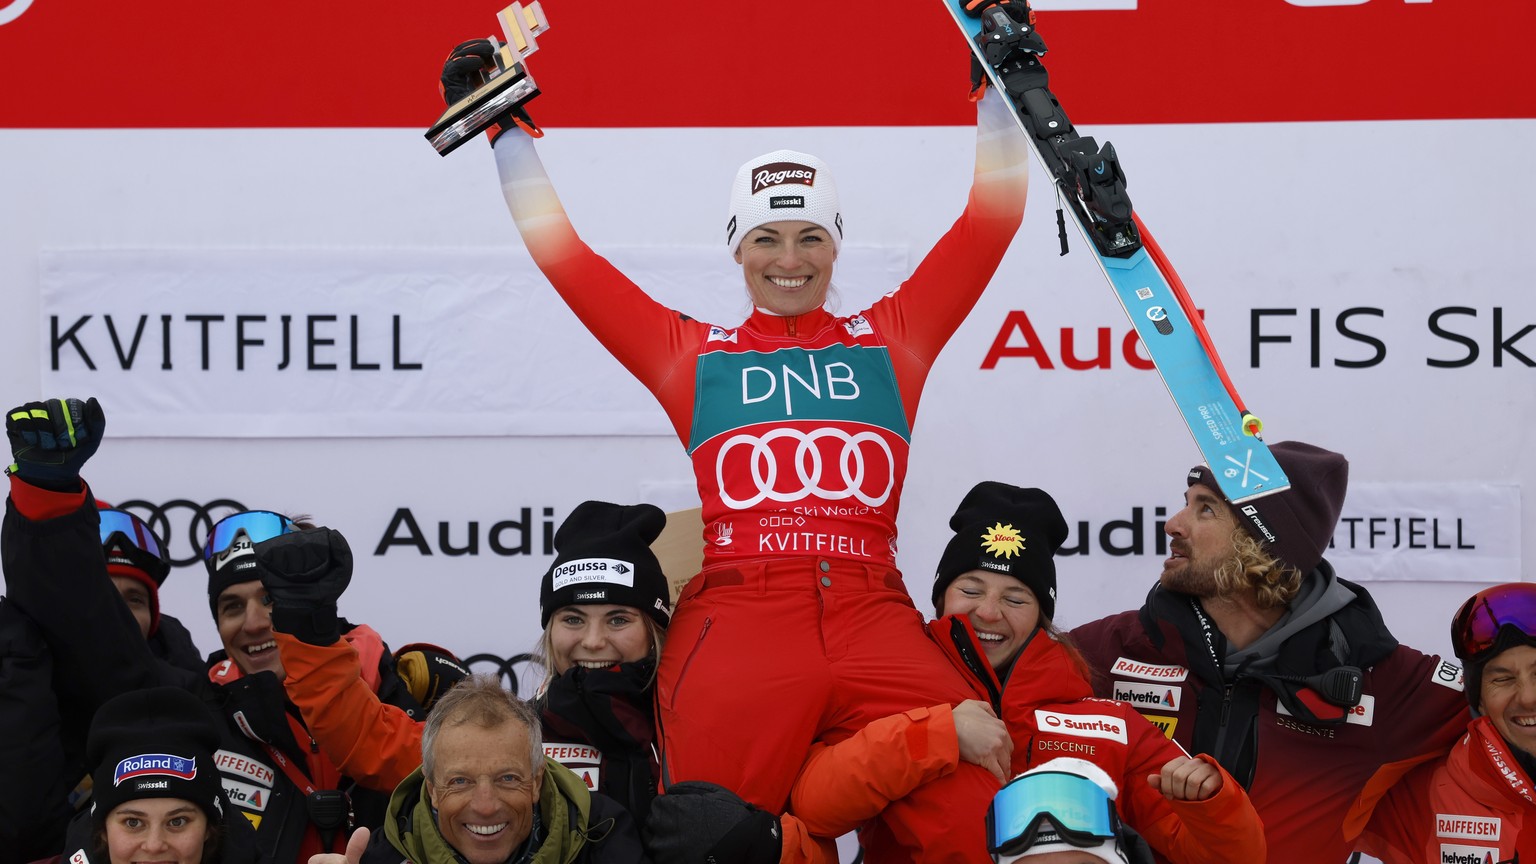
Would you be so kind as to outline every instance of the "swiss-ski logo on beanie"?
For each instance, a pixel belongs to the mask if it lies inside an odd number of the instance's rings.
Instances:
[[[786,184],[815,185],[816,169],[803,164],[791,162],[775,162],[756,167],[749,175],[750,193],[755,194],[771,187]]]
[[[197,776],[196,757],[184,757],[167,754],[142,754],[122,759],[116,766],[113,776],[113,785],[116,786],[127,780],[137,777],[154,775],[171,777],[183,780],[192,780]]]

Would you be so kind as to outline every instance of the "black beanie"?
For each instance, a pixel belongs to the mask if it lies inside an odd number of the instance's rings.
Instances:
[[[1270,445],[1269,449],[1289,478],[1290,488],[1232,507],[1247,532],[1281,562],[1305,574],[1317,567],[1330,543],[1345,499],[1348,477],[1348,462],[1341,454],[1301,442],[1285,441]],[[1202,484],[1225,498],[1209,468],[1202,464],[1190,469],[1187,480],[1188,485]]]
[[[205,559],[205,566],[209,575],[207,588],[210,609],[217,619],[217,602],[220,595],[234,585],[252,581],[258,581],[261,577],[254,551],[254,545],[247,536],[232,544],[230,548]]]
[[[1049,494],[1039,489],[1018,487],[996,481],[985,481],[978,484],[965,496],[949,523],[956,534],[947,545],[938,565],[932,595],[934,606],[938,609],[944,591],[961,574],[976,569],[984,569],[1014,577],[1032,590],[1045,618],[1053,619],[1056,595],[1054,552],[1065,542],[1068,529],[1059,507]]]
[[[543,577],[540,595],[541,627],[546,627],[555,610],[571,605],[604,604],[637,607],[665,629],[670,622],[671,611],[668,581],[650,545],[661,534],[667,519],[663,510],[651,504],[621,505],[598,501],[586,501],[579,504],[557,529],[554,540],[557,555],[553,564]]]
[[[93,765],[92,818],[95,825],[101,827],[112,810],[125,802],[148,798],[188,799],[203,810],[212,826],[222,823],[222,785],[212,760],[220,742],[219,728],[212,713],[196,696],[179,687],[158,687],[127,692],[104,703],[92,720],[86,750],[88,762]]]

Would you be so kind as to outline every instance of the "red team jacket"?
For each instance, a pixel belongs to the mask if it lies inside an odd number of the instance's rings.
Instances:
[[[1073,757],[1093,762],[1114,778],[1121,791],[1116,805],[1124,821],[1140,833],[1164,860],[1191,864],[1263,864],[1265,858],[1264,828],[1241,786],[1223,771],[1223,789],[1202,802],[1167,801],[1146,779],[1184,751],[1125,703],[1095,698],[1067,651],[1056,641],[1038,632],[1016,659],[1007,683],[1000,684],[985,659],[969,622],[961,616],[946,616],[928,624],[931,637],[975,686],[977,697],[992,704],[1009,729],[1014,745],[1010,774],[1016,775],[1056,757]],[[921,783],[954,770],[959,758],[951,707],[942,705],[911,711],[870,724],[864,732],[834,746],[817,745],[804,767],[792,797],[791,811],[816,833],[834,835],[849,830]]]
[[[1536,861],[1536,798],[1530,780],[1488,717],[1472,720],[1466,733],[1445,758],[1421,765],[1408,775],[1379,802],[1369,824],[1363,848],[1388,864],[1497,864],[1516,861]]]

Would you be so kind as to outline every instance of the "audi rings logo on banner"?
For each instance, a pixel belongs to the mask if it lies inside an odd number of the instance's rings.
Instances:
[[[863,431],[851,435],[840,429],[826,427],[807,432],[796,429],[775,429],[762,436],[738,434],[725,441],[716,458],[716,478],[721,500],[732,509],[748,509],[766,500],[787,503],[813,497],[829,500],[856,499],[865,506],[878,507],[888,500],[896,479],[895,458],[887,442],[875,432]],[[748,472],[730,471],[732,477],[750,474],[756,493],[746,498],[735,498],[727,486],[727,459],[747,459]],[[791,462],[798,486],[788,491],[777,488],[780,475],[779,454],[771,445],[782,438],[795,443]],[[869,473],[867,467],[884,468],[885,488],[874,495],[863,488]],[[823,440],[841,444],[841,451],[836,460],[836,472],[830,472],[819,445]],[[866,465],[865,445],[874,445],[870,455],[884,460],[881,466]]]
[[[144,500],[133,500],[113,503],[117,509],[129,511],[141,517],[156,535],[164,540],[168,563],[174,566],[184,566],[201,563],[203,545],[215,523],[226,516],[249,509],[240,502],[230,499],[216,499],[203,505],[186,499],[175,499],[158,505]],[[184,550],[186,554],[178,554],[176,550]]]
[[[522,682],[517,673],[517,667],[526,665],[524,672],[528,678],[531,688],[537,688],[543,680],[544,668],[538,657],[531,653],[523,653],[505,658],[489,653],[479,653],[466,658],[462,661],[464,666],[472,672],[487,671],[495,674],[504,681],[508,689],[526,699],[531,699],[534,694],[531,690],[527,694],[521,691]],[[489,670],[477,670],[476,666],[491,666]]]

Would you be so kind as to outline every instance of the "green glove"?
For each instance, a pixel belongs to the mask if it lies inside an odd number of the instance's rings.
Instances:
[[[81,468],[96,451],[104,434],[105,418],[97,399],[93,397],[85,401],[73,398],[31,402],[7,412],[6,429],[14,461],[5,471],[35,486],[57,492],[75,492],[81,489],[79,476]]]

